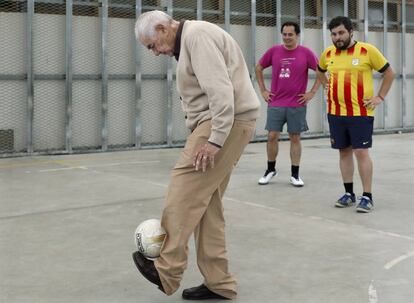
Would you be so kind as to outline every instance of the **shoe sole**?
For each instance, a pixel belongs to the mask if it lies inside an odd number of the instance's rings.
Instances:
[[[368,213],[372,211],[372,208],[368,210],[366,210],[368,209],[358,208],[355,210],[359,213]]]
[[[221,297],[222,296],[218,297],[210,297],[212,296],[204,297],[199,297],[195,298],[190,296],[182,295],[182,299],[187,300],[192,300],[196,301],[203,300],[230,300],[229,298]]]
[[[138,259],[136,256],[138,256],[138,252],[134,252],[132,255],[133,260],[136,267],[139,271],[143,277],[144,277],[148,280],[146,277],[146,276],[143,271],[139,265],[137,258]],[[149,282],[153,283],[152,281]]]
[[[188,294],[183,291],[182,296],[183,299],[186,300],[196,300],[194,301],[203,300],[211,300],[209,299],[218,300],[232,300],[230,299],[215,293],[210,295],[202,296],[195,297],[190,294]]]
[[[297,187],[302,187],[305,185],[303,184],[300,185],[296,184],[290,183],[292,186]]]
[[[132,255],[133,260],[136,267],[144,278],[148,281],[156,285],[160,291],[165,292],[161,285],[160,287],[155,281],[150,281],[152,280],[148,279],[146,275],[138,264],[139,264],[136,257],[138,254],[138,252],[134,252]]]
[[[338,203],[335,204],[335,207],[340,208],[345,208],[355,205],[355,202],[351,203],[347,204],[349,205],[345,205]]]

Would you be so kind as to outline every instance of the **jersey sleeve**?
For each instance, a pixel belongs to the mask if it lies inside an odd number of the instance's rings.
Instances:
[[[369,57],[372,68],[380,72],[384,72],[389,65],[388,61],[387,60],[379,50],[374,46],[373,45],[369,45],[368,52]]]
[[[320,56],[318,65],[318,69],[322,72],[326,72],[327,70],[327,63],[326,56],[328,49],[325,49],[323,53]]]

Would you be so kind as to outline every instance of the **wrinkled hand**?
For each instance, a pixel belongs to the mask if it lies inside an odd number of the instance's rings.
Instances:
[[[365,99],[363,102],[364,102],[364,106],[368,109],[375,109],[375,107],[379,105],[379,104],[383,102],[383,101],[379,96],[375,96],[369,99]]]
[[[300,97],[298,100],[299,103],[302,104],[307,105],[312,98],[314,97],[315,93],[311,91],[307,92],[303,94],[301,94],[297,95]]]
[[[197,171],[201,168],[203,172],[205,172],[209,164],[211,168],[214,168],[214,158],[220,149],[219,147],[213,145],[208,142],[207,142],[196,151],[194,157],[193,166],[195,166],[195,170]]]
[[[266,102],[270,102],[272,97],[275,95],[275,94],[267,90],[265,90],[261,92],[262,96]]]

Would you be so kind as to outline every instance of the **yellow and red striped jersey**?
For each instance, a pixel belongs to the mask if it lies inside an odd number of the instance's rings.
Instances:
[[[319,60],[319,69],[322,71],[328,71],[329,75],[328,98],[328,113],[333,115],[342,116],[374,116],[374,110],[366,108],[363,103],[364,99],[368,99],[374,96],[374,92],[372,70],[383,72],[388,68],[389,64],[386,59],[376,47],[370,44],[361,42],[356,42],[353,46],[345,50],[338,49],[333,45],[325,49]]]

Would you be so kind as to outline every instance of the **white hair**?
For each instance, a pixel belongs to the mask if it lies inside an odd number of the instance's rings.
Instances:
[[[135,27],[135,36],[137,40],[141,37],[149,37],[151,38],[155,36],[155,27],[159,24],[168,25],[172,23],[173,19],[171,16],[162,11],[156,10],[152,11],[146,12],[139,16],[136,22]]]

